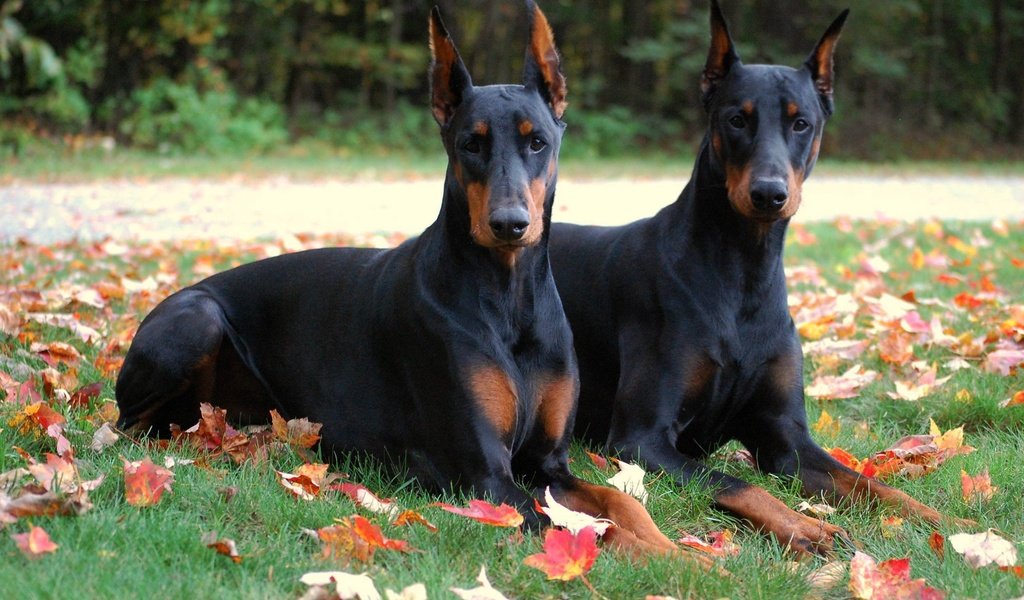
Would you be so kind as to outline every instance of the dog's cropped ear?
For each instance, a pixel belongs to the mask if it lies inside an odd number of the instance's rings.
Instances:
[[[471,78],[441,18],[439,9],[436,5],[431,11],[429,25],[432,62],[430,71],[432,111],[438,123],[443,127],[449,123],[455,111],[462,102],[464,93],[472,86]]]
[[[567,106],[567,89],[565,77],[561,71],[561,63],[558,51],[555,45],[552,31],[545,16],[532,0],[527,0],[526,3],[530,18],[530,39],[525,61],[523,77],[524,86],[537,89],[549,104],[556,118],[560,120]]]
[[[820,101],[824,111],[827,116],[831,115],[833,111],[834,50],[850,10],[846,8],[830,25],[818,43],[805,63],[806,67],[810,72],[818,92]]]
[[[701,87],[705,106],[707,106],[710,99],[719,84],[728,74],[731,68],[740,61],[717,0],[711,0],[710,7],[711,42],[705,67],[702,74]]]

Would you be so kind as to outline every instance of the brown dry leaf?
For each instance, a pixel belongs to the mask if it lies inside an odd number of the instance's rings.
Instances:
[[[202,543],[209,548],[213,549],[218,553],[228,557],[237,564],[242,562],[242,557],[238,552],[236,544],[234,540],[225,538],[223,539],[218,538],[215,532],[208,532],[202,536]]]
[[[307,418],[293,419],[285,421],[276,410],[270,410],[273,434],[281,441],[300,448],[310,448],[318,442],[320,438],[319,432],[322,427],[321,423],[312,423]]]
[[[113,445],[118,441],[119,437],[112,429],[109,423],[103,423],[94,433],[90,447],[94,451],[98,453]]]

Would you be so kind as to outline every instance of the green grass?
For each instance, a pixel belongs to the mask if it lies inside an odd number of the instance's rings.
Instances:
[[[268,462],[238,466],[219,458],[197,466],[176,466],[172,492],[151,508],[137,508],[126,504],[121,462],[150,456],[159,464],[165,456],[203,458],[191,450],[123,439],[100,455],[88,449],[102,399],[113,398],[113,373],[94,364],[99,356],[123,356],[127,335],[162,296],[197,279],[209,263],[217,271],[264,255],[273,241],[226,247],[203,241],[131,246],[125,254],[112,255],[93,243],[40,247],[8,242],[0,246],[0,265],[7,275],[0,286],[0,325],[5,306],[19,316],[13,336],[0,333],[0,370],[21,381],[46,367],[30,342],[66,341],[84,354],[76,372],[79,384],[103,382],[103,392],[86,407],[72,407],[56,399],[50,403],[68,418],[67,435],[74,446],[83,478],[107,477],[90,496],[95,508],[78,517],[26,517],[6,527],[0,539],[0,589],[15,590],[19,597],[135,597],[156,593],[169,598],[221,597],[244,598],[298,597],[305,589],[298,581],[303,572],[344,568],[321,559],[319,543],[302,532],[360,512],[345,496],[331,493],[313,502],[293,500],[277,482],[273,469],[290,470],[303,461],[295,452],[275,456]],[[953,458],[928,475],[914,479],[897,477],[892,484],[948,514],[978,520],[981,528],[994,527],[1019,546],[1024,534],[1020,500],[1024,494],[1024,407],[1000,408],[998,403],[1024,388],[1020,375],[1005,377],[974,368],[958,372],[931,396],[916,402],[888,399],[894,380],[907,377],[905,368],[882,362],[876,349],[880,333],[859,313],[854,337],[872,341],[859,362],[882,376],[853,400],[807,401],[811,423],[825,410],[841,421],[838,434],[815,433],[822,445],[843,447],[861,458],[883,449],[904,435],[926,433],[931,418],[943,429],[963,425],[974,453]],[[1024,224],[1010,224],[1003,233],[988,225],[945,223],[936,235],[935,224],[859,223],[847,228],[831,223],[805,226],[818,242],[800,245],[793,235],[787,251],[787,266],[817,266],[823,281],[792,284],[793,292],[866,295],[915,293],[923,316],[939,315],[958,335],[991,336],[985,347],[991,350],[1012,310],[1024,295],[1024,270],[1011,261],[1024,258]],[[549,583],[541,573],[522,564],[525,556],[540,550],[540,536],[528,535],[522,543],[508,543],[510,531],[484,526],[429,506],[439,499],[365,461],[350,458],[334,468],[406,508],[417,509],[440,528],[435,534],[419,526],[394,527],[381,517],[363,512],[390,537],[406,540],[419,551],[408,554],[378,551],[372,564],[349,566],[351,572],[367,571],[382,592],[424,581],[432,598],[449,598],[448,587],[472,587],[481,563],[486,565],[493,585],[508,596],[523,598],[578,598],[592,595],[580,581]],[[787,556],[777,544],[710,506],[711,494],[697,483],[677,487],[663,474],[651,473],[649,510],[668,536],[735,528],[741,554],[720,561],[732,577],[696,573],[675,557],[639,561],[604,550],[587,579],[606,598],[642,598],[646,594],[666,594],[681,598],[801,598],[811,591],[804,577],[822,563],[811,560],[790,570]],[[842,505],[830,521],[847,529],[861,549],[879,560],[911,556],[912,575],[956,598],[1009,598],[1024,595],[1024,580],[990,567],[975,571],[948,547],[942,561],[927,547],[932,525],[908,521],[889,538],[880,526],[887,508]],[[53,448],[51,439],[17,432],[8,422],[23,406],[0,400],[0,474],[26,465],[16,446],[39,459]],[[756,473],[743,463],[726,460],[732,445],[709,459],[710,465],[762,486],[794,507],[801,499],[796,483]],[[137,281],[160,275],[156,291],[131,293],[98,309],[70,300],[76,292],[104,282],[118,287],[125,276]],[[25,312],[68,312],[104,334],[99,343],[87,344],[65,329],[24,321]],[[32,524],[43,527],[60,547],[54,554],[30,561],[21,555],[8,535],[27,531]],[[991,502],[963,501],[960,491],[960,469],[975,474],[987,467],[998,490]],[[952,298],[964,292],[975,294],[984,274],[1003,291],[1003,297],[969,311],[954,308]],[[236,565],[200,542],[207,531],[235,540],[244,560]],[[914,248],[943,253],[953,262],[949,267],[916,269],[910,259]],[[855,276],[862,260],[877,255],[889,262],[890,270],[875,280]],[[599,483],[606,477],[575,447],[573,467],[577,475]],[[942,365],[955,355],[946,348],[916,345],[916,358]],[[825,367],[810,358],[804,368],[808,383],[821,372],[839,373],[853,363]],[[937,283],[940,272],[964,276],[960,285]],[[969,243],[976,251],[970,262],[951,236]],[[310,238],[309,246],[344,243],[336,238]],[[845,580],[824,597],[847,597]],[[219,490],[235,487],[239,493],[227,503]],[[938,529],[948,535],[961,529],[945,524]],[[957,399],[959,390],[968,390],[970,400]],[[851,553],[843,550],[837,558],[848,562]]]

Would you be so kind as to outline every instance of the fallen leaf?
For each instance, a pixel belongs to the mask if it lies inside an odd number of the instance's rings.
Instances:
[[[519,527],[525,519],[514,507],[504,503],[496,506],[487,501],[474,499],[469,501],[469,506],[465,508],[456,507],[450,504],[442,503],[435,503],[430,506],[439,507],[448,512],[475,520],[485,524],[501,527]]]
[[[612,458],[610,460],[619,471],[606,481],[619,490],[636,498],[643,504],[646,505],[649,495],[644,483],[644,479],[646,472],[643,468],[638,465]]]
[[[393,500],[383,500],[377,496],[367,488],[360,484],[344,482],[344,483],[332,485],[331,489],[337,490],[345,494],[354,501],[357,505],[375,513],[387,515],[390,518],[395,519],[401,512],[400,508]]]
[[[890,398],[911,401],[917,401],[930,395],[939,387],[949,380],[952,376],[948,376],[941,378],[937,378],[937,370],[933,367],[927,371],[918,375],[916,379],[906,381],[898,380],[894,381],[896,391],[887,393]]]
[[[999,488],[992,485],[989,473],[987,466],[980,474],[972,476],[965,471],[961,470],[962,495],[965,502],[969,502],[974,499],[978,499],[986,502],[992,499]]]
[[[853,598],[868,600],[909,600],[913,599],[928,600],[941,600],[946,596],[943,592],[927,586],[924,579],[910,579],[910,558],[892,559],[877,563],[874,558],[864,553],[857,551],[850,562],[850,576],[849,589]]]
[[[416,583],[406,587],[400,592],[395,592],[390,589],[385,589],[385,595],[388,600],[427,600],[427,591],[424,583]]]
[[[286,443],[301,448],[310,448],[318,442],[320,438],[319,432],[323,424],[309,422],[307,418],[292,419],[287,421],[275,410],[271,410],[272,430],[277,438]]]
[[[1016,406],[1020,406],[1024,405],[1024,391],[1019,391],[1014,393],[1014,395],[1004,401],[1000,402],[999,406],[1003,408],[1011,407]]]
[[[341,571],[328,571],[324,572],[310,572],[301,576],[300,582],[310,586],[329,586],[334,583],[336,593],[341,600],[382,600],[380,595],[376,588],[372,579],[367,574],[352,574]]]
[[[322,553],[325,558],[338,560],[346,564],[354,560],[364,563],[370,562],[378,549],[394,550],[401,552],[409,552],[413,549],[404,541],[386,538],[378,527],[360,515],[354,515],[340,520],[337,524],[316,530],[317,537],[323,542]]]
[[[945,538],[939,531],[933,531],[928,540],[929,547],[940,561],[944,559],[945,543]]]
[[[406,509],[397,515],[392,522],[392,525],[399,526],[408,526],[414,524],[418,524],[422,525],[432,532],[437,532],[438,530],[437,526],[432,523],[420,514],[420,513],[410,509]]]
[[[598,454],[587,451],[585,452],[593,464],[600,469],[604,470],[609,468],[609,461],[604,457]]]
[[[815,503],[813,504],[806,501],[803,501],[795,507],[795,511],[821,518],[834,514],[837,510],[826,503]]]
[[[820,416],[812,427],[813,430],[820,435],[827,435],[831,437],[837,436],[840,430],[840,422],[838,419],[834,419],[827,411],[823,410]]]
[[[165,491],[170,491],[174,476],[172,472],[153,463],[148,456],[140,461],[124,461],[124,477],[126,501],[133,506],[150,506],[158,503]]]
[[[1014,348],[1001,348],[993,351],[986,355],[983,368],[987,373],[994,373],[1005,376],[1009,376],[1024,363],[1024,349]]]
[[[860,365],[855,365],[839,376],[824,375],[815,378],[805,391],[808,396],[823,399],[843,399],[856,397],[863,387],[877,380],[879,374],[875,371],[863,369]]]
[[[845,578],[847,569],[845,563],[838,561],[830,561],[810,573],[805,577],[810,589],[809,592],[802,600],[816,600],[824,598],[826,593],[840,584]]]
[[[1010,542],[1001,537],[990,529],[984,532],[973,534],[961,533],[949,536],[948,540],[955,551],[964,556],[965,561],[974,568],[979,568],[992,563],[1004,567],[1011,567],[1017,564],[1017,548]]]
[[[882,360],[893,365],[902,365],[911,361],[914,356],[912,336],[900,330],[894,330],[886,334],[878,343],[879,354]]]
[[[597,535],[593,528],[587,527],[576,533],[563,529],[548,528],[545,533],[543,552],[527,556],[524,560],[524,564],[542,571],[546,574],[549,580],[569,581],[575,578],[585,576],[590,570],[600,551],[596,545]]]
[[[549,488],[545,488],[545,495],[546,506],[536,505],[537,510],[548,517],[554,526],[568,529],[571,533],[576,533],[586,528],[592,528],[599,537],[604,535],[609,527],[615,525],[610,519],[597,518],[587,514],[569,509],[556,501],[551,493]]]
[[[108,423],[103,423],[94,433],[90,447],[94,451],[98,453],[115,444],[120,437],[113,431]]]
[[[675,541],[678,544],[716,557],[733,556],[739,555],[740,547],[732,541],[733,535],[732,531],[728,530],[710,532],[707,535],[711,541],[707,542],[700,538],[684,531],[681,537]]]
[[[507,600],[509,599],[493,587],[488,578],[486,572],[486,567],[482,565],[476,581],[481,584],[475,588],[466,589],[460,588],[450,588],[450,591],[463,600]]]
[[[39,526],[32,526],[28,533],[14,534],[11,536],[19,550],[29,559],[36,559],[46,554],[55,552],[59,546],[53,542],[47,532]]]
[[[294,496],[299,499],[306,500],[314,500],[320,493],[320,486],[307,475],[300,474],[296,474],[275,470],[280,484]]]
[[[897,516],[880,517],[881,535],[882,533],[883,538],[890,539],[895,538],[903,528],[904,524],[904,519]]]
[[[202,543],[208,547],[213,549],[218,553],[228,557],[237,564],[242,562],[242,557],[238,552],[235,541],[230,539],[218,539],[215,532],[209,532],[202,537]]]

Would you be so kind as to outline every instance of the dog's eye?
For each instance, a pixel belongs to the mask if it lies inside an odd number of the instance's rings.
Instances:
[[[796,132],[802,132],[808,129],[810,126],[809,122],[804,119],[797,119],[793,124],[793,130]]]
[[[728,123],[733,127],[737,129],[743,129],[746,124],[746,120],[743,116],[739,115],[735,115],[728,119]]]
[[[481,152],[481,147],[480,142],[478,138],[474,136],[467,140],[463,145],[463,149],[468,152],[472,154],[477,154]]]
[[[532,137],[530,144],[530,150],[536,153],[544,149],[548,145],[543,140],[538,137]]]

